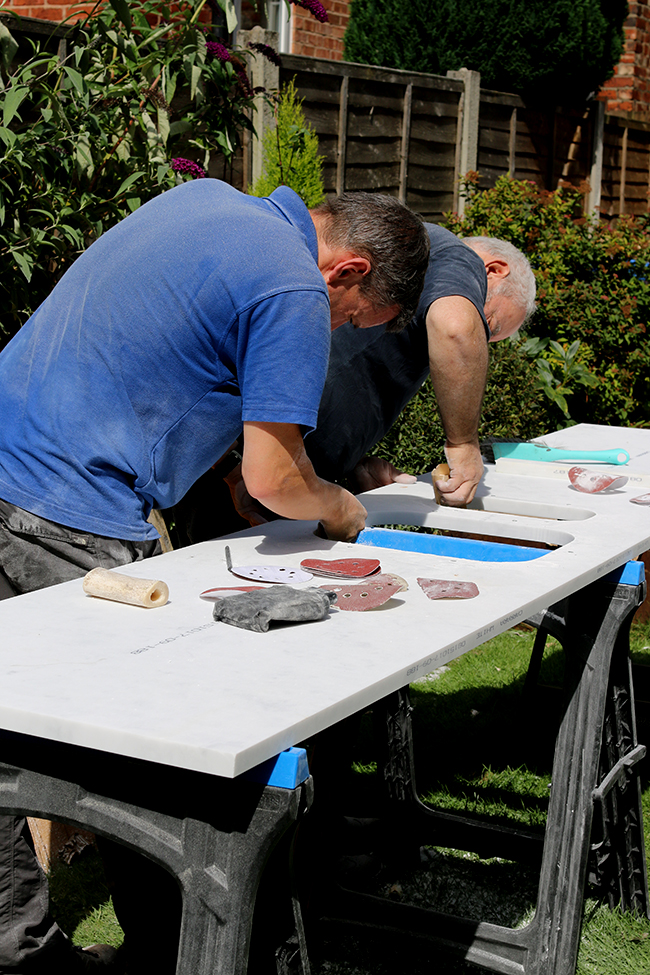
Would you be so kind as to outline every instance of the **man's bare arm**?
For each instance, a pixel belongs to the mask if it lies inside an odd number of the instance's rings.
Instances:
[[[244,445],[242,461],[242,475],[249,494],[270,510],[283,517],[299,520],[318,520],[323,526],[329,538],[340,540],[353,540],[365,525],[366,509],[350,492],[317,476],[305,452],[300,428],[293,424],[246,422],[244,426]]]
[[[478,441],[478,428],[487,375],[488,351],[484,325],[476,308],[469,300],[458,295],[437,299],[430,307],[426,319],[431,377],[446,437],[445,451],[451,472],[450,480],[439,485],[446,504],[460,506],[472,500],[483,473],[483,468]]]

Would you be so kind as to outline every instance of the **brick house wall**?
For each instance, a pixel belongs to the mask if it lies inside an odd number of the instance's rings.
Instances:
[[[75,19],[82,15],[84,4],[80,2],[70,2],[70,0],[9,0],[2,12],[14,12],[21,17],[26,17],[58,23],[64,20],[71,14],[77,13]],[[89,5],[85,5],[87,10]]]
[[[629,0],[629,14],[625,24],[625,45],[624,52],[612,78],[607,81],[601,90],[601,97],[606,103],[606,111],[611,112],[625,112],[648,118],[650,112],[650,0]]]
[[[306,10],[292,5],[292,54],[323,58],[335,61],[343,60],[343,40],[349,17],[350,0],[324,0],[324,5],[327,11],[329,20],[327,23],[320,23]]]

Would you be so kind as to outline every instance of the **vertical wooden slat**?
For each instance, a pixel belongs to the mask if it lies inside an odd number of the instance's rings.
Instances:
[[[621,170],[619,188],[619,215],[623,215],[625,211],[626,172],[627,164],[628,136],[629,129],[626,125],[623,131],[621,150]]]
[[[408,163],[410,136],[413,85],[410,82],[406,87],[404,95],[400,156],[399,199],[404,205],[406,203],[408,172]]]
[[[549,139],[547,169],[547,180],[546,189],[555,189],[554,183],[555,165],[557,151],[557,108],[554,106],[549,117]]]
[[[345,178],[347,135],[348,101],[349,101],[349,76],[345,75],[341,80],[339,103],[339,116],[338,137],[337,160],[336,186],[337,194],[342,194],[345,190]]]
[[[517,108],[513,107],[510,118],[509,129],[508,167],[508,176],[512,179],[514,178],[516,166],[516,147],[517,125]]]

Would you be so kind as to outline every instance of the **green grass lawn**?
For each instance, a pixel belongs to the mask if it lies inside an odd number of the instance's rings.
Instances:
[[[507,633],[462,656],[438,672],[412,685],[413,720],[418,788],[423,800],[440,809],[456,810],[543,830],[548,802],[555,722],[559,714],[563,653],[557,644],[548,640],[534,706],[522,700],[522,690],[535,632],[520,628]],[[426,851],[420,869],[400,872],[384,870],[376,880],[376,892],[421,906],[510,926],[524,925],[534,912],[538,871],[502,859],[482,860],[473,854],[437,848]],[[442,955],[430,946],[386,940],[337,932],[323,942],[312,962],[313,975],[445,975],[472,975],[484,969]],[[612,911],[591,899],[586,899],[577,975],[639,975],[650,970],[650,921]],[[52,876],[53,909],[62,925],[80,945],[99,940],[119,946],[122,935],[111,908],[98,857],[91,850],[70,866],[58,865]],[[355,747],[352,815],[369,814],[376,785],[374,740],[366,723]],[[650,625],[633,625],[631,641],[633,662],[650,666]],[[647,759],[642,764],[642,775],[646,852],[650,849],[650,788]],[[636,703],[640,742],[650,740],[650,700]]]

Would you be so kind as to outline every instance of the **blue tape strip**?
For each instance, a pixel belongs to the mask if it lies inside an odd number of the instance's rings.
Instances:
[[[537,559],[549,554],[550,550],[452,537],[381,528],[363,529],[357,539],[357,544],[457,558],[488,562],[522,562]]]
[[[287,789],[294,789],[309,777],[309,771],[307,754],[304,748],[292,747],[242,774],[242,779]]]
[[[643,561],[631,561],[604,576],[601,581],[605,581],[619,584],[638,585],[644,581],[645,577],[645,567]]]

